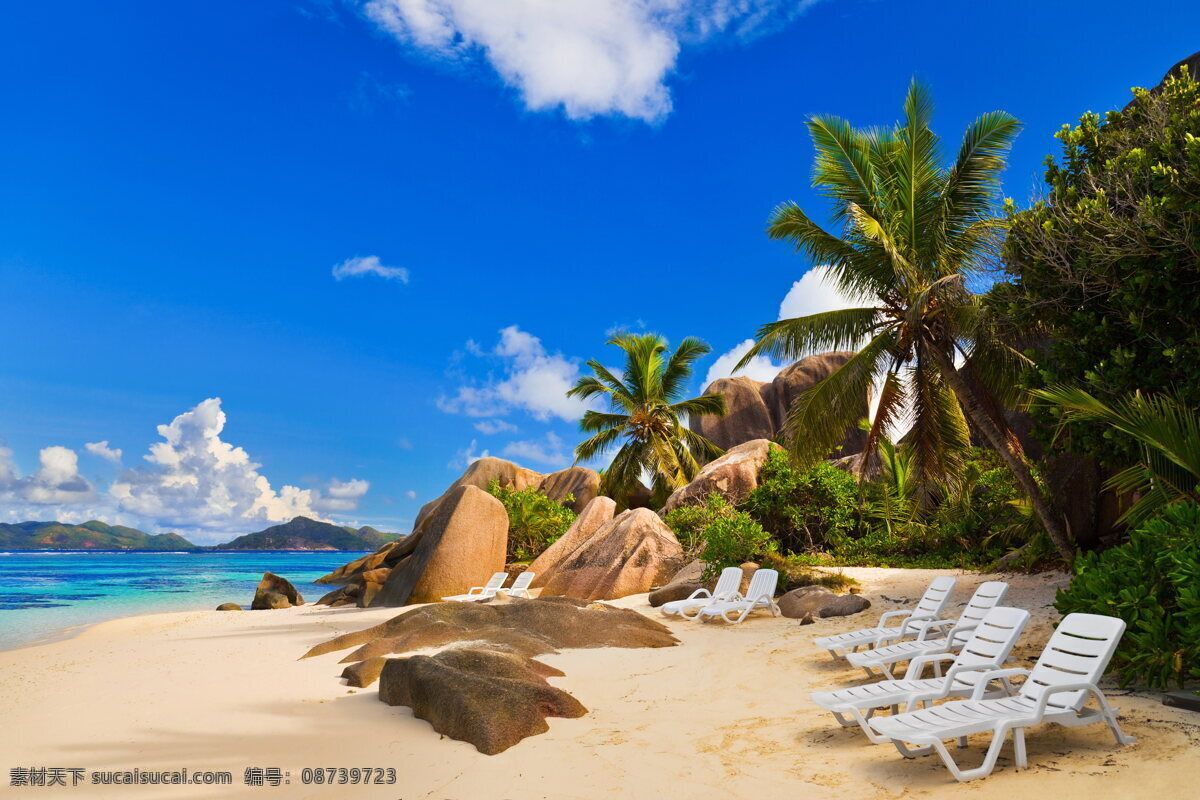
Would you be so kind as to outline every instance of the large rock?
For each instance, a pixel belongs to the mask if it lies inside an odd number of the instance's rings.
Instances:
[[[442,495],[425,504],[418,513],[413,528],[414,533],[419,532],[423,526],[436,512],[444,502],[462,486],[473,486],[486,492],[493,480],[497,480],[501,486],[511,487],[519,490],[538,485],[544,476],[540,473],[522,467],[510,461],[493,457],[484,457],[470,464],[461,476],[452,483]]]
[[[295,605],[303,605],[304,601],[302,596],[289,581],[268,571],[264,573],[258,586],[250,608],[256,610],[279,608],[284,608]]]
[[[549,571],[542,584],[542,596],[563,596],[591,599],[612,599],[647,592],[653,587],[661,585],[684,564],[684,553],[674,534],[652,510],[639,508],[625,511],[601,528]]]
[[[783,440],[784,427],[792,405],[798,397],[841,367],[853,356],[854,352],[834,351],[806,357],[785,368],[769,383],[763,383],[744,377],[718,379],[705,388],[705,394],[714,393],[724,395],[728,414],[723,418],[707,415],[692,416],[689,420],[691,430],[708,438],[725,450],[755,439]],[[840,454],[845,455],[859,452],[865,442],[865,433],[852,425],[841,445]],[[861,403],[861,416],[866,417],[869,412],[870,395],[865,393]]]
[[[379,547],[375,552],[354,560],[317,579],[314,583],[323,584],[343,584],[355,580],[361,573],[378,568],[385,563],[393,549],[402,544],[407,537],[403,537],[395,541],[387,543]]]
[[[777,445],[766,439],[758,439],[733,447],[720,457],[704,466],[690,483],[674,491],[663,506],[662,513],[666,513],[681,506],[702,504],[710,493],[715,492],[723,496],[732,504],[741,503],[757,486],[757,477],[771,449],[779,449]]]
[[[485,642],[491,647],[508,647],[511,651],[534,655],[558,652],[559,648],[621,647],[628,648],[673,646],[679,642],[666,627],[633,610],[572,598],[533,599],[501,603],[436,603],[409,610],[370,628],[345,634],[311,648],[303,657],[313,657],[351,648],[358,650],[343,659],[344,663],[362,661],[381,656],[456,643]]]
[[[436,510],[410,539],[414,540],[411,552],[393,567],[386,581],[371,602],[371,606],[399,606],[411,603],[434,602],[445,596],[464,593],[474,586],[483,585],[493,573],[504,570],[509,517],[501,502],[484,490],[468,484],[458,486],[446,494]]]
[[[720,394],[725,398],[726,416],[705,415],[693,417],[689,422],[689,427],[724,450],[752,440],[774,438],[777,429],[762,395],[768,385],[744,376],[717,379],[705,389],[704,394]]]
[[[228,602],[220,604],[216,608],[217,611],[240,611],[244,609],[237,603]]]
[[[545,676],[562,676],[560,671],[522,656],[481,649],[465,648],[442,651],[432,656],[421,655],[386,661],[379,677],[379,699],[389,705],[410,706],[415,717],[428,721],[437,732],[450,738],[471,743],[481,752],[488,755],[500,753],[527,737],[548,731],[547,717],[580,717],[587,713],[586,708],[570,695],[548,683]]]
[[[567,504],[577,515],[598,495],[601,478],[599,473],[591,469],[575,466],[549,474],[542,478],[537,486],[538,491],[559,502],[569,495],[573,496],[573,501]]]
[[[616,503],[611,498],[600,496],[591,500],[564,534],[533,561],[527,569],[535,574],[531,587],[539,587],[545,584],[547,575],[577,548],[590,538],[602,527],[615,517]]]
[[[802,619],[824,618],[836,616],[844,616],[860,612],[871,606],[870,601],[859,594],[838,595],[825,587],[817,585],[810,585],[791,590],[780,597],[777,602],[783,617]]]

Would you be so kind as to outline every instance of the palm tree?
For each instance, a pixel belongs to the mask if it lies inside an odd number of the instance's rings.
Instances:
[[[1133,394],[1108,405],[1081,388],[1065,385],[1057,385],[1031,392],[1036,398],[1060,407],[1063,423],[1078,421],[1106,423],[1138,444],[1142,453],[1141,461],[1112,476],[1104,486],[1121,494],[1139,496],[1122,516],[1120,521],[1135,525],[1158,513],[1167,505],[1184,500],[1200,503],[1200,414],[1172,396]]]
[[[742,364],[760,354],[791,360],[814,350],[857,349],[858,353],[837,371],[799,397],[791,409],[786,428],[793,452],[801,462],[825,458],[855,420],[862,397],[879,381],[880,401],[866,439],[868,455],[891,425],[907,414],[913,426],[904,441],[910,450],[914,478],[927,491],[961,471],[970,438],[967,417],[1011,469],[1062,557],[1070,561],[1074,552],[1062,524],[1037,485],[1017,439],[1006,424],[1000,408],[1016,400],[1016,377],[1028,360],[998,338],[979,297],[968,289],[968,279],[980,272],[995,254],[1004,221],[998,217],[997,194],[1006,154],[1021,125],[1009,114],[997,111],[982,115],[968,127],[953,165],[942,166],[939,138],[930,130],[932,104],[927,91],[914,80],[905,98],[904,120],[892,129],[856,129],[837,117],[813,116],[807,124],[816,150],[813,185],[832,201],[832,217],[841,233],[829,233],[791,202],[775,209],[767,230],[772,239],[788,240],[817,263],[826,265],[831,279],[845,294],[864,298],[861,306],[763,325]]]
[[[581,431],[594,434],[575,448],[576,463],[603,455],[620,442],[620,448],[603,474],[600,492],[625,502],[644,474],[651,478],[654,499],[663,502],[671,491],[693,480],[701,464],[723,453],[712,442],[688,429],[686,419],[693,415],[725,415],[725,403],[722,395],[711,394],[685,400],[681,398],[695,361],[710,352],[709,346],[697,338],[687,337],[667,359],[667,341],[655,334],[620,334],[606,342],[622,349],[626,361],[619,377],[595,359],[587,362],[594,374],[580,378],[567,396],[583,399],[602,396],[608,400],[609,411],[586,411],[580,423]]]

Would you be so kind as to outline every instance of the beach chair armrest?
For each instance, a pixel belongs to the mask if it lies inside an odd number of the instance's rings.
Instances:
[[[1043,716],[1050,699],[1053,695],[1068,692],[1085,691],[1094,694],[1098,699],[1103,710],[1109,709],[1106,697],[1095,683],[1081,682],[1080,683],[1066,684],[1049,686],[1044,689],[1038,703],[1036,710],[1036,717],[1040,720]]]
[[[978,621],[966,624],[955,624],[950,630],[947,635],[947,645],[953,645],[955,639],[961,636],[964,642],[971,637],[962,634],[969,634],[977,629],[979,624]]]
[[[920,679],[926,665],[940,661],[953,660],[957,657],[952,654],[946,652],[941,654],[926,654],[917,656],[910,661],[906,673],[906,679],[910,674],[913,679]]]
[[[471,587],[466,594],[469,595],[482,594],[486,587],[480,586]]]
[[[879,627],[886,627],[888,619],[895,617],[908,617],[912,615],[913,611],[903,610],[893,611],[883,613],[879,620]]]
[[[979,681],[976,685],[971,700],[981,700],[986,692],[988,686],[992,681],[1017,676],[1029,676],[1029,670],[1022,668],[1008,668],[988,671],[982,675]]]
[[[914,614],[908,611],[909,615],[904,621],[900,627],[900,634],[906,634],[910,628],[911,624],[915,622],[936,621],[936,617],[931,614]]]
[[[918,641],[924,641],[931,633],[936,631],[940,633],[942,629],[949,626],[953,626],[955,621],[946,619],[935,619],[928,622],[923,628],[917,637]]]
[[[688,600],[708,598],[712,598],[712,594],[705,588],[702,587],[697,589],[686,598]]]

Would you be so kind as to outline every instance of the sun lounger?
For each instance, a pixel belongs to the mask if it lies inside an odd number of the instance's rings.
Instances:
[[[774,617],[781,613],[773,598],[778,581],[778,573],[775,569],[760,569],[754,572],[745,596],[734,594],[723,600],[714,600],[699,611],[697,615],[702,622],[719,616],[728,623],[739,623],[755,610],[769,610]],[[737,618],[730,618],[731,613]]]
[[[533,599],[529,592],[529,587],[536,574],[527,570],[517,576],[512,586],[507,589],[499,589],[510,597],[515,597],[527,599]]]
[[[467,593],[440,598],[445,601],[473,602],[494,597],[507,579],[507,572],[498,572],[493,574],[485,586],[471,587]]]
[[[1119,745],[1135,741],[1121,730],[1116,714],[1097,685],[1126,627],[1122,619],[1089,614],[1073,613],[1064,618],[1050,639],[1033,670],[1005,669],[984,673],[969,700],[954,700],[937,706],[870,720],[868,724],[877,735],[890,739],[904,756],[910,758],[936,751],[957,781],[967,781],[991,774],[1008,733],[1013,732],[1015,763],[1018,768],[1027,767],[1025,728],[1045,722],[1073,727],[1106,722]],[[966,747],[966,736],[989,733],[991,740],[981,767],[960,770],[943,741],[957,738],[959,747]],[[991,680],[1027,676],[1016,696],[998,699],[984,699],[984,691]],[[1084,707],[1091,696],[1097,700],[1098,709]]]
[[[849,653],[845,656],[851,664],[862,667],[870,677],[876,677],[875,669],[889,679],[893,679],[892,666],[901,662],[909,661],[918,656],[951,652],[961,646],[989,611],[1003,602],[1009,588],[1007,583],[999,581],[988,581],[980,585],[957,620],[937,620],[926,622],[916,639],[903,641],[863,651]]]
[[[1002,668],[1030,617],[1029,611],[1005,607],[996,607],[989,610],[970,635],[958,656],[947,653],[923,655],[914,658],[904,679],[892,680],[812,694],[812,702],[832,713],[838,723],[847,728],[857,724],[872,742],[883,743],[891,741],[871,730],[867,721],[881,708],[890,708],[897,714],[902,706],[911,711],[928,702],[954,697],[971,697],[985,673]],[[951,661],[945,677],[921,678],[927,664]],[[1011,687],[1006,678],[1000,678],[1001,687],[992,693],[1001,696],[1011,695]]]
[[[886,612],[880,617],[879,626],[814,639],[814,644],[827,650],[835,659],[865,647],[873,647],[919,635],[925,629],[926,623],[938,622],[957,582],[954,577],[940,576],[932,581],[922,597],[912,611],[898,611]],[[887,621],[893,618],[904,618],[900,625],[887,626]]]
[[[701,609],[710,604],[715,600],[726,600],[737,594],[741,584],[743,573],[740,567],[728,567],[723,569],[712,593],[704,588],[697,589],[687,598],[666,603],[659,609],[664,616],[678,615],[687,619],[695,619]]]

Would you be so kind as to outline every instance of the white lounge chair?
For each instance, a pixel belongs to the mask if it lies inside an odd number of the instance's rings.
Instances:
[[[517,597],[527,599],[532,599],[532,595],[529,592],[529,587],[536,574],[527,570],[517,576],[512,586],[507,589],[498,590],[505,593],[510,597]]]
[[[701,609],[710,604],[715,600],[726,600],[737,594],[741,584],[743,573],[740,567],[728,567],[723,569],[712,593],[704,588],[697,589],[687,598],[666,603],[659,609],[664,616],[678,615],[686,619],[695,619]]]
[[[958,655],[946,653],[915,656],[904,679],[885,681],[831,691],[814,693],[810,696],[815,704],[831,712],[841,726],[849,727],[857,724],[872,742],[883,744],[891,740],[871,730],[867,722],[879,709],[890,707],[893,713],[899,713],[900,707],[911,710],[935,700],[972,695],[986,672],[1002,668],[1030,617],[1029,611],[1005,607],[995,607],[990,610],[971,634]],[[921,678],[925,665],[947,660],[952,662],[945,677]],[[1006,678],[999,678],[1002,685],[994,694],[1001,696],[1011,695],[1011,687]]]
[[[869,677],[877,677],[873,670],[877,670],[889,679],[893,679],[892,666],[900,662],[909,661],[917,656],[952,652],[965,642],[991,609],[1001,604],[1009,588],[1007,583],[1000,581],[988,581],[980,585],[957,620],[937,620],[926,622],[916,639],[897,642],[868,650],[850,653],[845,656],[852,665],[863,667]]]
[[[1044,722],[1072,727],[1106,722],[1120,746],[1135,741],[1120,729],[1115,710],[1096,684],[1105,671],[1125,629],[1124,620],[1100,615],[1073,613],[1064,618],[1050,639],[1032,671],[1013,668],[984,673],[969,700],[953,700],[938,706],[875,719],[868,723],[877,735],[890,739],[904,756],[910,758],[936,751],[957,781],[968,781],[991,774],[1008,733],[1013,732],[1016,767],[1027,767],[1024,728]],[[967,736],[988,732],[992,737],[981,767],[961,770],[945,747],[944,740],[957,739],[959,747],[965,747]],[[998,699],[984,699],[984,691],[989,681],[1027,675],[1017,696]],[[1084,708],[1090,694],[1096,698],[1099,709]]]
[[[723,600],[715,599],[699,611],[697,616],[702,622],[718,616],[730,623],[741,623],[752,611],[760,609],[769,610],[774,617],[781,613],[773,598],[778,582],[778,574],[777,570],[760,568],[753,573],[746,595],[734,594]],[[736,618],[731,619],[730,614],[737,614]]]
[[[502,587],[508,576],[506,572],[498,572],[493,574],[485,586],[471,587],[467,593],[440,598],[444,601],[473,602],[493,597]]]
[[[955,577],[939,576],[932,581],[922,597],[911,611],[893,611],[884,613],[880,618],[879,626],[814,639],[814,644],[827,650],[835,660],[840,657],[864,647],[874,647],[920,634],[927,624],[939,620],[957,582]],[[893,618],[904,618],[903,624],[890,626],[886,622]]]

